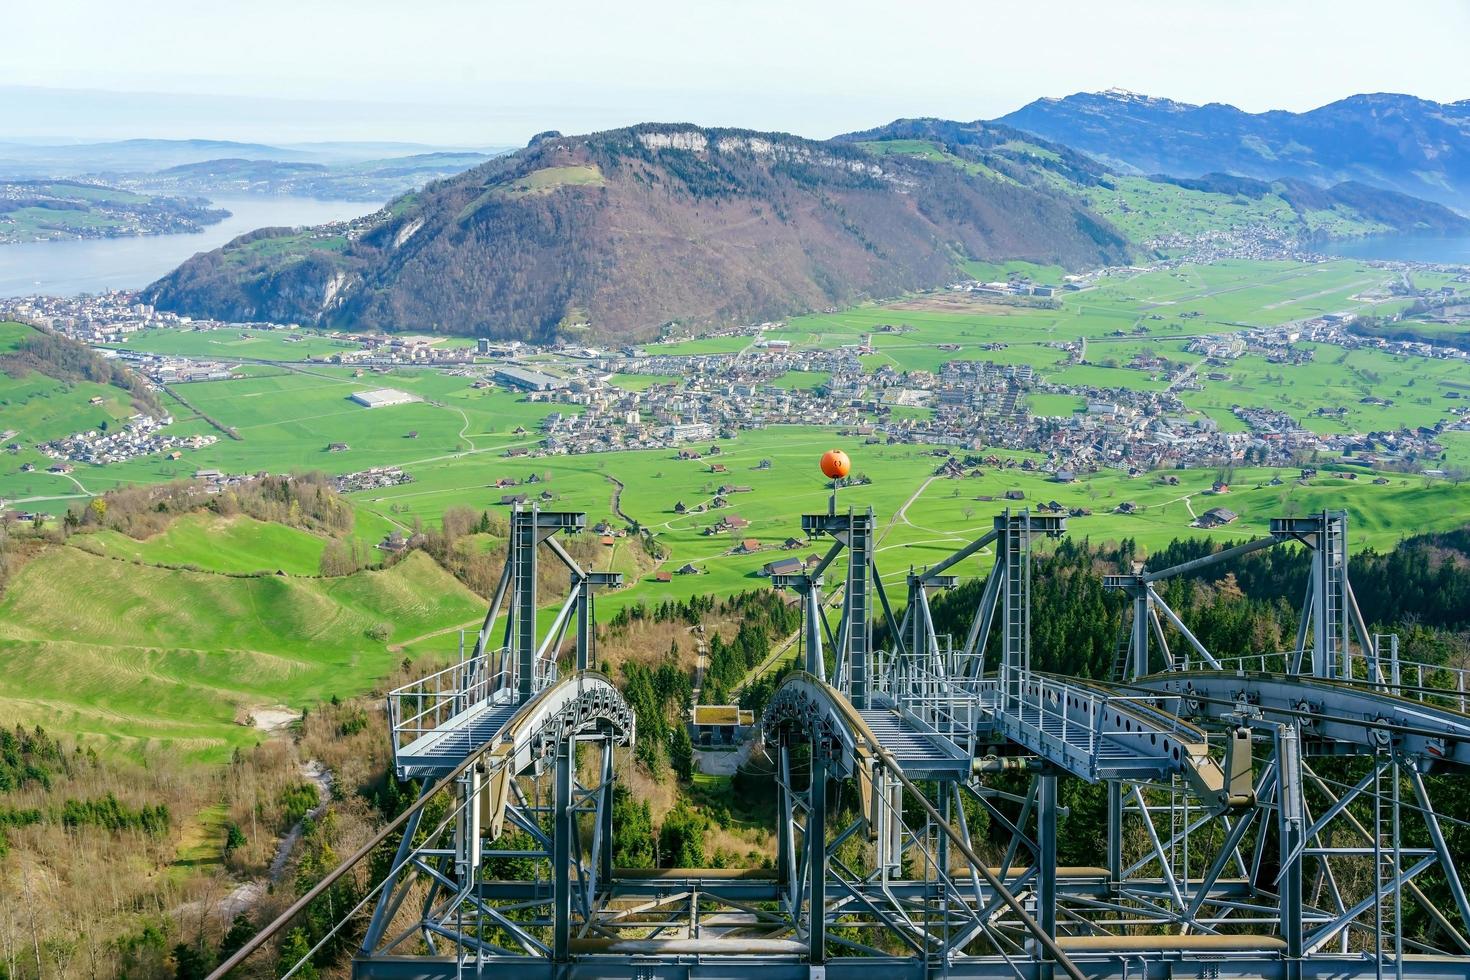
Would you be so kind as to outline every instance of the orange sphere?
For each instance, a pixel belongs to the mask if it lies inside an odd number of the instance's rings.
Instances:
[[[824,475],[831,479],[839,479],[844,478],[851,472],[851,465],[850,460],[846,453],[836,448],[825,452],[820,461],[820,468]]]

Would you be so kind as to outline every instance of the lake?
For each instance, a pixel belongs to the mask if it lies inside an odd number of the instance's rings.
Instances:
[[[139,288],[151,283],[197,253],[215,248],[243,233],[261,227],[310,225],[360,216],[377,210],[380,205],[365,202],[329,201],[292,197],[213,198],[213,205],[231,211],[231,217],[198,233],[0,245],[0,297],[40,294],[60,296]]]
[[[1455,263],[1470,264],[1470,236],[1445,237],[1418,235],[1381,235],[1328,243],[1322,247],[1326,254],[1362,259],[1412,261],[1432,263]]]

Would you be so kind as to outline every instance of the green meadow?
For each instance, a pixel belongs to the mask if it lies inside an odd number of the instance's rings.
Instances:
[[[678,384],[683,380],[676,376],[666,375],[619,373],[612,375],[610,379],[611,383],[626,390],[639,392],[644,391],[656,385]]]
[[[244,515],[228,518],[202,513],[185,515],[177,519],[164,531],[141,541],[112,530],[104,530],[78,537],[74,542],[79,546],[106,556],[155,565],[187,567],[207,571],[234,573],[280,572],[293,575],[317,575],[327,538],[286,525],[258,521]]]
[[[424,555],[415,553],[393,568],[325,580],[273,574],[249,577],[165,569],[89,553],[77,547],[55,546],[21,568],[0,599],[0,713],[15,722],[71,733],[112,751],[140,754],[163,747],[197,761],[223,762],[236,747],[256,744],[264,734],[244,724],[252,708],[282,704],[299,710],[333,695],[365,693],[402,655],[389,646],[467,624],[483,614],[483,603]],[[386,641],[374,630],[382,623],[390,629]]]
[[[147,330],[130,335],[125,342],[113,346],[149,353],[219,359],[246,358],[264,360],[305,360],[314,356],[324,356],[343,351],[357,349],[357,344],[321,331],[281,331],[244,328],[228,330],[199,330],[183,327]]]

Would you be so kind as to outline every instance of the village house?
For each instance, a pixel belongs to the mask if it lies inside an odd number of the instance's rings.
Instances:
[[[1197,527],[1208,528],[1224,526],[1234,522],[1238,519],[1238,515],[1230,509],[1222,507],[1214,507],[1201,514],[1195,523]]]
[[[764,577],[783,575],[798,575],[802,573],[805,567],[800,558],[791,557],[778,559],[763,566],[759,574]]]

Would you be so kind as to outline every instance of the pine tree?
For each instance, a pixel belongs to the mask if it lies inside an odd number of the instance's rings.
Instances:
[[[686,783],[692,780],[694,768],[693,746],[686,725],[681,723],[673,725],[672,729],[669,752],[671,764],[679,780]]]

